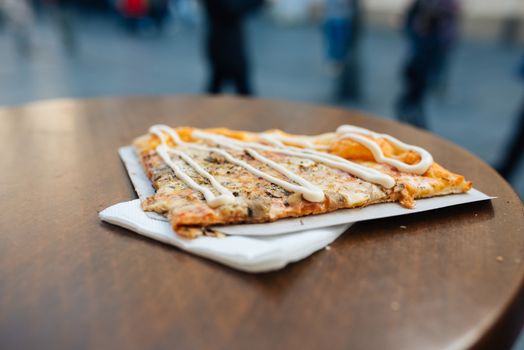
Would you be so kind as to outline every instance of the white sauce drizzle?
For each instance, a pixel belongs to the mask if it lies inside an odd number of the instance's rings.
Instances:
[[[361,144],[367,148],[373,155],[376,161],[388,164],[396,168],[401,171],[421,175],[425,173],[433,163],[433,157],[428,151],[420,147],[404,143],[390,135],[373,132],[367,129],[349,125],[342,125],[336,131],[344,138],[348,138]],[[421,158],[419,162],[415,164],[408,164],[392,158],[386,157],[378,144],[362,135],[364,135],[375,138],[384,138],[398,148],[405,151],[413,151],[419,154]]]
[[[257,154],[260,158],[258,159],[265,159],[269,161],[267,165],[278,171],[283,169],[282,173],[294,180],[299,178],[298,182],[306,185],[301,186],[289,183],[266,173],[241,160],[234,157],[226,151],[216,148],[210,148],[210,150],[221,155],[230,162],[244,168],[254,174],[291,192],[300,193],[306,199],[312,202],[319,202],[324,200],[324,192],[319,188],[314,186],[299,176],[290,172],[286,169],[282,167],[279,169],[273,165],[279,166],[275,163],[260,155],[255,150],[246,149],[247,152],[251,154],[255,158],[254,154]]]
[[[220,145],[228,147],[233,146],[246,148],[246,147],[303,158],[309,159],[347,172],[355,176],[365,180],[382,186],[387,188],[391,188],[395,185],[395,181],[392,177],[377,170],[369,168],[334,155],[307,149],[303,149],[285,145],[283,145],[279,148],[264,145],[256,143],[244,142],[228,138],[223,136],[200,131],[194,131],[192,135],[197,138],[208,140]]]
[[[308,149],[325,149],[329,147],[325,145],[318,145],[304,137],[289,137],[274,133],[263,133],[259,135],[259,139],[266,142],[278,147],[286,147],[282,142],[298,145]]]
[[[216,198],[213,193],[206,188],[197,184],[172,161],[166,151],[167,147],[167,143],[165,137],[162,132],[167,133],[177,145],[185,146],[189,148],[203,150],[216,153],[222,156],[228,161],[241,167],[256,175],[289,191],[299,193],[307,200],[313,202],[320,202],[324,200],[325,196],[322,190],[298,175],[291,172],[282,166],[263,156],[254,150],[246,147],[240,147],[232,143],[227,145],[230,148],[239,151],[244,150],[254,158],[263,163],[276,170],[300,185],[293,184],[270,175],[233,156],[224,150],[218,148],[183,142],[176,132],[169,127],[161,125],[156,125],[150,128],[150,132],[156,135],[161,140],[161,144],[157,148],[158,153],[168,166],[172,168],[178,178],[191,188],[202,193],[210,206],[214,205],[217,206],[235,200],[231,192],[220,185],[215,179],[188,156],[183,151],[171,149],[169,151],[178,155],[196,171],[201,175],[210,181],[211,185],[223,195]]]
[[[266,145],[254,142],[246,142],[215,134],[199,131],[192,132],[192,136],[236,151],[244,151],[255,159],[280,173],[296,183],[291,183],[268,174],[233,156],[223,149],[190,142],[184,142],[174,129],[164,125],[153,125],[149,131],[158,137],[161,143],[156,150],[165,163],[174,171],[175,175],[189,187],[196,191],[201,192],[210,207],[216,207],[236,200],[231,191],[220,184],[216,179],[184,152],[182,148],[195,149],[219,154],[229,162],[239,166],[256,175],[291,192],[299,193],[307,200],[313,202],[321,202],[326,197],[321,189],[300,176],[290,171],[283,166],[260,154],[257,150],[283,154],[295,157],[312,160],[344,171],[364,180],[380,185],[386,188],[392,188],[395,184],[394,178],[375,169],[364,166],[335,155],[314,150],[326,147],[322,145],[316,145],[312,141],[303,138],[297,139],[276,134],[261,134],[258,139],[274,146]],[[337,128],[337,133],[343,138],[349,138],[361,144],[371,151],[376,161],[391,165],[402,171],[418,174],[424,174],[434,161],[431,154],[424,149],[416,146],[406,144],[389,135],[376,133],[366,129],[348,125]],[[410,150],[420,154],[421,160],[416,164],[410,165],[389,157],[385,157],[379,145],[362,135],[386,139],[396,147],[403,150]],[[171,159],[170,154],[175,154],[209,182],[220,195],[216,195],[208,188],[197,183],[189,176]],[[168,147],[165,134],[169,135],[179,148]],[[284,142],[298,145],[305,148],[294,147],[284,144]]]
[[[168,147],[163,131],[167,132],[172,138],[177,145],[188,145],[187,143],[183,142],[171,128],[160,125],[156,125],[151,127],[149,131],[160,139],[161,143],[156,149],[157,152],[166,164],[174,171],[175,175],[189,187],[196,191],[201,192],[204,196],[208,205],[213,208],[236,200],[231,191],[221,185],[215,178],[183,152],[172,148]],[[198,184],[171,160],[169,153],[173,153],[177,155],[193,168],[197,173],[208,180],[211,184],[221,195],[217,196],[207,188]]]

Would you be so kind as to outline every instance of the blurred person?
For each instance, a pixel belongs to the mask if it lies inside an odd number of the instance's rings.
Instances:
[[[357,99],[360,95],[358,49],[358,45],[360,40],[362,11],[360,3],[360,0],[326,0],[324,11],[324,30],[327,55],[337,79],[335,93],[336,99]]]
[[[447,64],[451,50],[457,40],[460,9],[456,0],[415,0],[408,9],[405,21],[404,30],[409,43],[409,51],[407,60],[402,71],[404,90],[397,101],[396,112],[398,119],[422,128],[427,128],[426,114],[424,105],[429,89],[441,82],[443,72]]]
[[[500,5],[502,12],[504,16],[501,22],[500,35],[501,40],[504,45],[509,46],[517,46],[519,34],[521,23],[520,15],[521,17],[522,0],[503,0]]]
[[[28,2],[30,2],[35,18],[37,21],[41,21],[44,16],[45,9],[45,5],[43,0],[31,0]]]
[[[515,127],[514,132],[504,151],[503,155],[504,155],[497,169],[504,178],[511,180],[515,172],[518,168],[524,157],[524,101],[523,101]],[[523,57],[518,74],[521,79],[524,80],[524,57]]]
[[[168,17],[169,13],[169,0],[148,0],[148,14],[152,21],[155,26],[158,33],[162,33],[164,29],[165,23]]]
[[[13,33],[15,47],[17,52],[22,55],[25,56],[29,55],[31,51],[31,32],[34,21],[34,16],[31,5],[28,0],[0,0],[0,9],[4,15],[8,29]]]
[[[74,26],[74,15],[73,10],[74,0],[47,0],[47,4],[51,7],[51,16],[56,28],[57,28],[61,43],[70,55],[74,55],[77,50],[77,37]]]
[[[220,92],[226,83],[232,83],[237,93],[241,95],[252,95],[253,91],[249,77],[249,66],[245,41],[244,20],[247,14],[262,6],[265,0],[202,0],[205,9],[207,25],[206,46],[206,52],[210,70],[210,76],[207,89],[208,93],[215,94]]]
[[[137,34],[139,27],[139,21],[147,15],[148,7],[148,2],[145,0],[118,0],[117,7],[118,10],[123,17],[126,30],[131,34]]]

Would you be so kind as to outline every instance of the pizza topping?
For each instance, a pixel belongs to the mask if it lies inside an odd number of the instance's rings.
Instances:
[[[336,155],[315,150],[325,147],[314,143],[309,137],[289,137],[279,134],[261,134],[258,140],[265,143],[244,141],[237,138],[195,130],[189,131],[191,140],[202,140],[207,144],[183,141],[176,131],[165,125],[155,125],[150,128],[150,133],[155,135],[160,142],[156,148],[156,152],[168,167],[172,169],[177,178],[190,188],[201,193],[209,206],[213,208],[229,203],[234,203],[239,194],[230,191],[211,174],[194,160],[185,150],[195,150],[208,152],[208,156],[204,159],[207,163],[235,165],[262,179],[280,187],[289,192],[295,193],[310,202],[323,202],[326,198],[322,189],[286,167],[267,157],[262,153],[280,154],[291,157],[287,165],[296,165],[297,158],[301,168],[311,167],[318,163],[346,172],[356,177],[389,189],[393,188],[396,183],[393,177],[379,170],[353,162]],[[345,125],[338,128],[337,133],[342,138],[347,138],[359,143],[370,151],[377,162],[381,162],[397,168],[401,171],[417,174],[425,173],[433,161],[432,156],[422,148],[406,144],[388,135],[375,133],[366,129]],[[398,149],[419,154],[421,159],[416,164],[408,164],[392,157],[386,157],[374,138],[384,138]],[[232,155],[230,151],[240,152],[281,174],[292,182],[274,176]],[[189,166],[180,166],[170,158],[173,154]],[[184,170],[184,168],[198,177],[198,182]],[[280,198],[270,193],[272,198]]]
[[[227,147],[237,151],[245,151],[247,155],[265,164],[284,175],[296,183],[294,184],[272,176],[233,156],[225,150],[214,147],[209,147],[199,144],[187,143],[181,140],[176,132],[167,126],[157,125],[150,128],[150,132],[155,135],[160,139],[161,143],[156,149],[161,158],[171,167],[179,179],[181,179],[186,185],[203,194],[207,202],[212,208],[235,200],[234,195],[227,189],[218,183],[215,178],[183,152],[179,149],[169,148],[167,142],[164,132],[168,134],[177,145],[195,149],[205,150],[221,156],[227,161],[243,168],[255,175],[279,186],[291,192],[301,193],[305,200],[313,202],[322,202],[325,198],[322,190],[300,176],[288,170],[284,167],[258,153],[253,149],[240,147],[234,144],[226,144]],[[210,183],[221,195],[217,197],[207,188],[198,184],[171,160],[169,153],[176,154],[190,165],[198,174],[207,179]],[[216,142],[221,146],[224,142],[220,143]]]
[[[259,150],[307,159],[318,162],[337,169],[342,170],[354,176],[382,186],[386,188],[392,188],[395,184],[395,180],[390,176],[379,171],[345,159],[341,157],[323,152],[316,151],[311,149],[303,149],[282,144],[280,147],[273,147],[253,142],[247,142],[231,139],[223,136],[200,131],[195,131],[191,134],[194,138],[206,140],[222,146],[238,150],[243,149]]]
[[[216,207],[228,202],[234,201],[236,199],[229,190],[221,185],[215,178],[183,152],[167,146],[167,141],[162,132],[163,127],[153,126],[150,130],[150,132],[156,135],[161,140],[161,144],[155,148],[158,154],[167,165],[174,171],[175,175],[185,183],[190,188],[203,194],[207,202],[210,207]],[[178,155],[182,159],[196,171],[200,175],[211,183],[210,184],[221,194],[217,196],[206,187],[197,183],[189,176],[176,164],[171,160],[170,153]],[[174,141],[178,144],[182,141],[174,139]]]
[[[433,158],[428,151],[420,147],[404,143],[390,135],[377,133],[371,131],[367,129],[349,125],[343,125],[338,128],[336,132],[344,138],[348,138],[366,147],[373,155],[375,161],[391,165],[401,171],[418,175],[424,174],[430,167],[433,163]],[[381,138],[387,140],[397,148],[404,151],[411,151],[420,155],[420,161],[415,164],[408,164],[393,158],[385,156],[379,145],[368,137],[375,138]]]

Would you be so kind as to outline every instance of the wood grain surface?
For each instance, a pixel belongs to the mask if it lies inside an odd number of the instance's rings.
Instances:
[[[392,122],[344,110],[291,103],[221,97],[137,97],[84,100],[56,100],[0,110],[0,345],[1,349],[145,349],[384,349],[507,348],[514,341],[524,319],[524,210],[521,200],[495,171],[470,153],[431,134]],[[312,134],[334,130],[339,124],[350,123],[389,133],[430,150],[438,162],[472,180],[476,188],[498,198],[490,202],[470,204],[407,216],[358,223],[325,250],[276,272],[255,275],[239,272],[99,221],[98,211],[118,202],[137,198],[116,151],[155,123],[204,127],[218,126],[258,131],[276,127],[294,133]]]

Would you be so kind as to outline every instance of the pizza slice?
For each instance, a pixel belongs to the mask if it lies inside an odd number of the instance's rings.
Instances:
[[[451,172],[434,162],[430,153],[419,147],[403,143],[392,136],[349,125],[341,126],[336,132],[313,136],[293,135],[277,130],[255,133],[225,129],[170,128],[164,125],[156,125],[150,128],[149,133],[136,139],[134,146],[144,169],[156,190],[156,194],[143,201],[142,209],[166,215],[177,235],[192,238],[206,232],[205,228],[214,225],[271,222],[280,219],[325,213],[344,208],[364,207],[371,204],[396,201],[408,208],[415,207],[415,199],[468,191],[473,185],[462,176]]]

